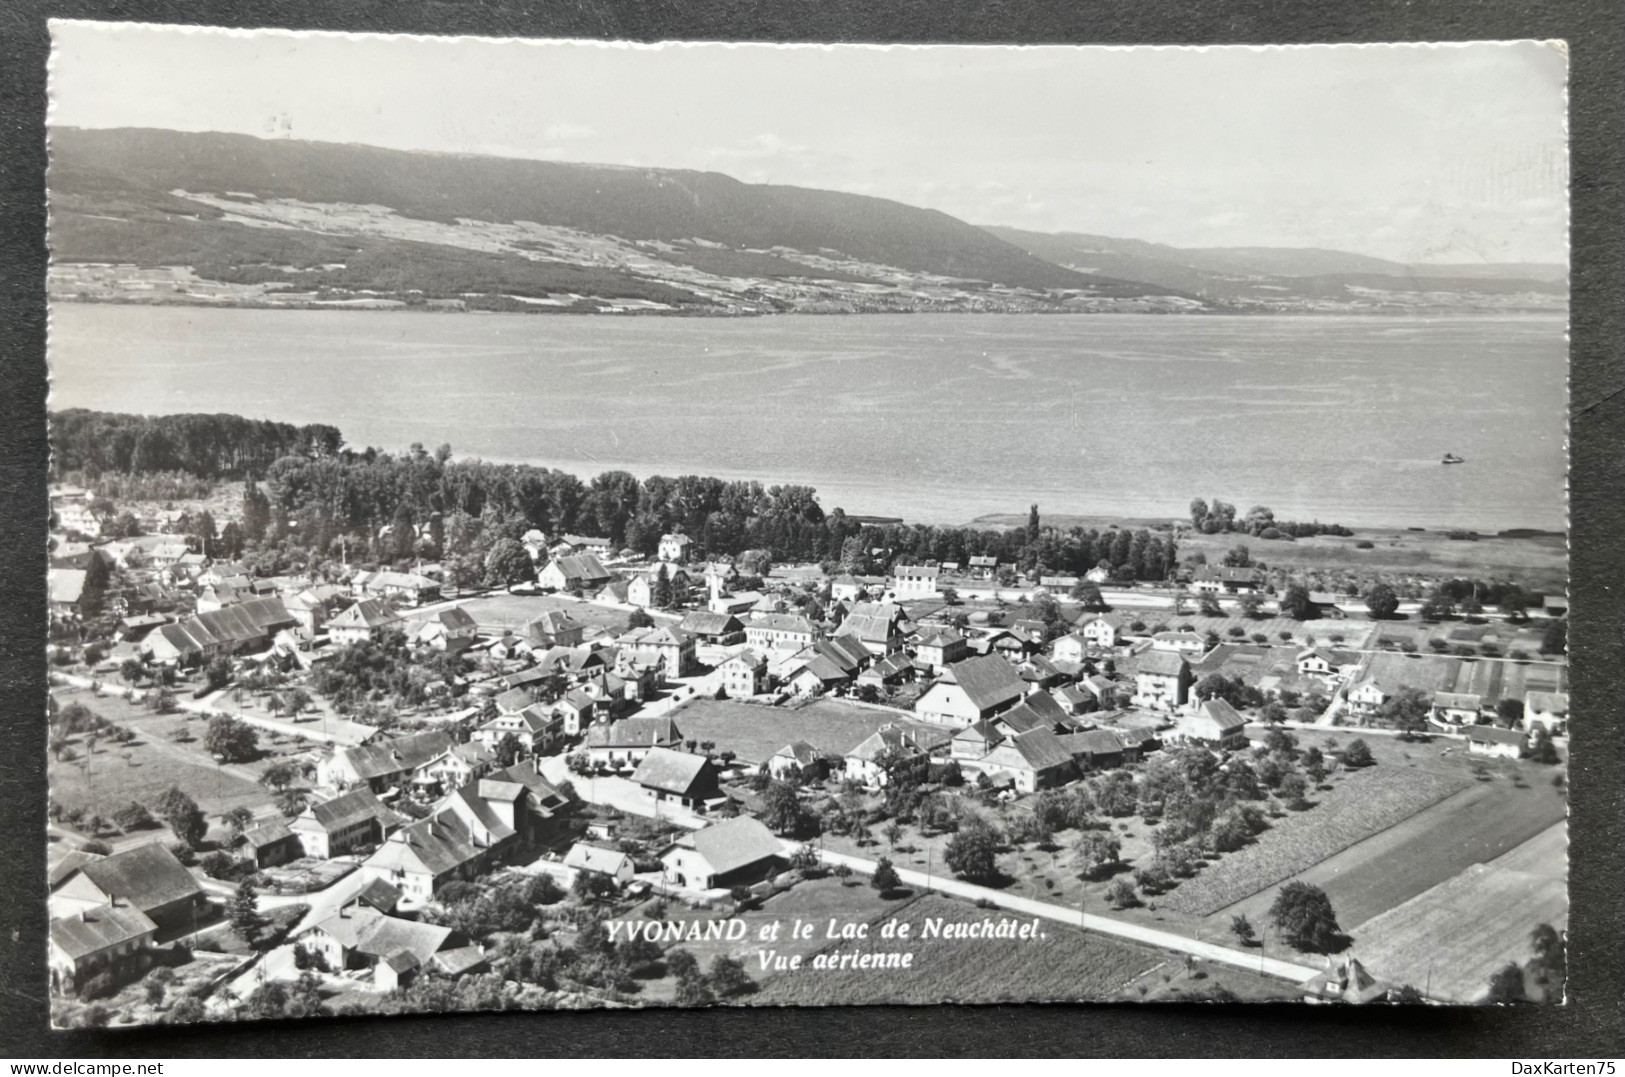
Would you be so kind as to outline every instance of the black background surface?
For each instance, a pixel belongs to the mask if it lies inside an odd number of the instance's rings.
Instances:
[[[1574,1059],[1625,1054],[1622,1038],[1621,864],[1621,606],[1625,481],[1625,370],[1621,363],[1621,272],[1622,26],[1620,6],[1610,0],[1340,3],[1176,0],[1085,4],[951,0],[801,0],[773,5],[704,0],[596,0],[449,2],[430,0],[251,0],[209,3],[166,0],[0,0],[0,597],[0,1055],[25,1059],[156,1056],[623,1055],[844,1055],[1317,1056],[1465,1056]],[[1129,44],[1275,43],[1563,38],[1570,42],[1573,255],[1571,407],[1572,693],[1570,1005],[1492,1010],[1182,1005],[913,1007],[568,1013],[320,1020],[113,1031],[50,1032],[44,984],[45,669],[39,646],[45,635],[45,81],[49,17],[432,34],[710,40]]]

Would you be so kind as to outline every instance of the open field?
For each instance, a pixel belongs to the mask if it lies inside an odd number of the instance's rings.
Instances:
[[[1464,768],[1453,773],[1381,763],[1346,775],[1318,797],[1316,807],[1280,818],[1251,845],[1219,857],[1160,901],[1162,906],[1180,913],[1205,916],[1305,871],[1335,853],[1399,823],[1472,783],[1472,778]]]
[[[104,815],[135,800],[150,807],[171,785],[180,785],[211,817],[241,805],[255,810],[272,802],[269,790],[243,776],[270,765],[278,751],[274,748],[259,763],[229,768],[214,764],[200,746],[206,723],[200,718],[183,714],[158,715],[116,696],[98,697],[89,692],[69,691],[57,693],[62,703],[78,702],[107,720],[137,732],[137,739],[121,746],[103,738],[86,767],[83,737],[72,740],[75,759],[49,762],[48,773],[51,797],[66,806],[81,806]],[[184,724],[194,739],[184,744],[171,742],[170,732]],[[263,734],[262,747],[272,748]]]
[[[1412,531],[1400,528],[1352,527],[1353,536],[1319,536],[1291,541],[1268,541],[1235,534],[1202,535],[1186,531],[1177,539],[1182,560],[1200,551],[1214,564],[1239,541],[1248,544],[1254,557],[1277,569],[1332,572],[1343,571],[1356,576],[1445,576],[1512,577],[1535,589],[1561,590],[1567,578],[1567,542],[1563,535],[1547,534],[1516,538],[1485,536],[1476,541],[1451,540],[1445,530]],[[1067,529],[1076,526],[1099,529],[1114,524],[1133,529],[1168,524],[1169,518],[1147,519],[1043,514],[1043,525]],[[994,514],[970,522],[975,527],[1017,527],[1026,525],[1026,514]],[[1372,541],[1372,549],[1358,549],[1357,542]]]
[[[1530,787],[1517,790],[1504,777],[1470,786],[1403,821],[1300,872],[1295,878],[1322,888],[1329,897],[1341,923],[1346,930],[1399,905],[1473,865],[1491,860],[1554,827],[1561,833],[1566,806],[1561,791],[1552,787],[1544,769],[1528,773]],[[1262,923],[1277,890],[1272,887],[1216,912],[1209,920],[1217,928],[1226,928],[1232,915],[1244,914],[1256,924]],[[1367,940],[1363,932],[1353,932],[1360,944]],[[1560,863],[1558,878],[1567,876]]]
[[[767,984],[752,1001],[772,1005],[822,1005],[1028,1002],[1118,998],[1130,983],[1165,959],[1157,952],[1112,941],[1055,923],[1041,923],[1041,937],[1028,941],[1004,939],[930,940],[917,938],[927,918],[941,918],[953,924],[1012,918],[1005,910],[982,910],[969,903],[936,894],[925,894],[898,913],[900,921],[914,925],[915,939],[903,941],[872,938],[855,943],[831,943],[831,952],[914,952],[913,964],[908,970],[848,971],[801,970],[780,975]]]
[[[699,698],[683,704],[671,714],[686,739],[715,742],[719,750],[733,750],[746,763],[760,763],[794,740],[805,740],[820,751],[843,755],[888,722],[926,734],[933,740],[945,738],[949,731],[884,711],[860,707],[833,700],[817,700],[798,706],[771,707],[735,701]]]
[[[1566,827],[1559,825],[1547,829],[1496,860],[1471,867],[1410,900],[1356,927],[1356,953],[1375,975],[1393,982],[1414,984],[1436,998],[1471,1003],[1482,996],[1494,971],[1511,960],[1521,964],[1530,957],[1529,933],[1543,922],[1563,931],[1567,926]]]
[[[580,623],[599,626],[616,633],[624,632],[629,622],[629,612],[553,595],[526,595],[498,594],[478,597],[455,603],[473,616],[481,632],[496,633],[517,628],[545,612],[562,609]],[[405,614],[406,621],[421,623],[428,615],[409,612]]]

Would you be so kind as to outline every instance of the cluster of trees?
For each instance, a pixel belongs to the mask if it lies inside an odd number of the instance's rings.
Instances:
[[[403,633],[387,629],[368,640],[359,641],[338,651],[331,660],[313,668],[310,685],[341,713],[375,718],[386,715],[388,709],[379,705],[389,700],[395,706],[419,706],[428,699],[427,685],[439,679],[451,688],[472,665],[462,656],[439,651],[427,656],[415,654]]]
[[[175,471],[201,478],[241,479],[262,472],[277,459],[290,454],[331,455],[339,452],[343,440],[337,427],[315,424],[298,426],[225,414],[148,416],[71,409],[50,413],[49,436],[55,472],[80,472],[93,481],[108,472],[142,475],[171,473],[166,481],[176,481]]]
[[[1197,497],[1190,503],[1190,517],[1194,529],[1205,534],[1213,534],[1237,532],[1268,540],[1286,539],[1319,535],[1350,536],[1354,533],[1343,525],[1277,520],[1272,510],[1264,506],[1255,506],[1239,519],[1234,505],[1215,499],[1210,503]]]
[[[876,572],[895,560],[964,561],[985,554],[1029,571],[1079,575],[1103,564],[1123,579],[1165,579],[1177,561],[1173,538],[1142,531],[1044,528],[1034,517],[1026,528],[999,530],[866,523],[822,508],[812,487],[689,476],[639,479],[623,471],[605,472],[585,483],[574,475],[548,468],[453,460],[450,445],[430,452],[419,444],[400,454],[347,450],[336,428],[256,422],[229,415],[148,418],[75,410],[52,416],[57,468],[94,476],[117,472],[119,483],[141,483],[149,476],[247,479],[240,525],[232,522],[215,534],[212,518],[189,521],[202,543],[220,542],[220,556],[248,555],[250,567],[263,574],[314,569],[333,558],[393,563],[416,557],[441,558],[461,583],[485,579],[488,555],[501,542],[517,542],[528,529],[603,534],[616,547],[652,555],[662,534],[681,529],[708,555],[738,556],[755,549],[777,560],[820,561],[849,572]]]

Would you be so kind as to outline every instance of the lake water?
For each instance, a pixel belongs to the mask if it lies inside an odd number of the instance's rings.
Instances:
[[[949,524],[1038,503],[1044,512],[1182,516],[1193,496],[1272,506],[1280,516],[1373,525],[1563,528],[1565,523],[1566,341],[1562,317],[1293,317],[938,315],[786,316],[735,320],[221,309],[57,303],[51,311],[52,405],[144,413],[219,411],[299,423],[334,423],[353,447],[450,443],[458,454],[557,465],[586,477],[616,466],[639,474],[708,474],[815,485],[825,507]],[[1469,462],[1442,467],[1447,450]]]

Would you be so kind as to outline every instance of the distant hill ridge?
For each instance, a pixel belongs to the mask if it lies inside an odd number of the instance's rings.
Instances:
[[[1028,312],[1360,311],[1562,309],[1568,277],[1563,266],[1409,266],[1341,251],[1262,248],[1187,249],[1108,237],[975,226],[939,211],[870,196],[783,185],[749,184],[716,172],[561,162],[171,130],[53,128],[50,133],[51,293],[54,299],[288,306],[408,306],[541,312],[724,314],[949,311]]]
[[[1275,298],[1285,293],[1317,298],[1346,294],[1346,285],[1375,289],[1541,293],[1567,296],[1569,271],[1565,265],[1529,263],[1439,264],[1406,264],[1349,252],[1312,248],[1239,247],[1235,248],[1182,248],[1144,241],[1078,233],[1041,233],[1000,226],[985,226],[985,230],[1037,256],[1060,265],[1167,286],[1214,299]]]
[[[52,188],[83,189],[113,183],[148,191],[251,192],[261,198],[388,206],[404,217],[449,223],[461,218],[500,222],[531,221],[631,239],[673,241],[701,238],[737,249],[795,248],[803,251],[836,250],[860,260],[924,272],[1038,289],[1093,287],[1089,278],[1041,259],[949,215],[880,198],[797,187],[747,184],[719,173],[393,150],[361,145],[253,138],[245,135],[141,129],[58,129],[51,130]]]

